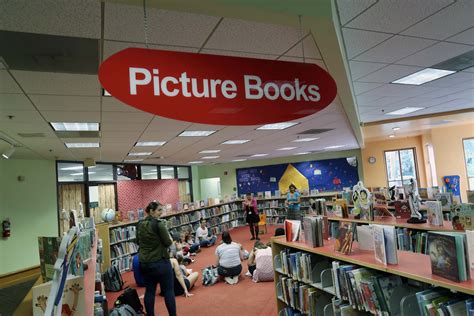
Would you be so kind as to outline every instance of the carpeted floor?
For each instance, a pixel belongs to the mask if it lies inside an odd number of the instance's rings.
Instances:
[[[195,286],[190,292],[195,295],[189,298],[181,297],[176,297],[177,311],[177,315],[213,315],[217,316],[234,315],[243,315],[248,316],[257,315],[262,316],[273,315],[277,315],[276,300],[273,282],[253,283],[249,277],[243,276],[247,270],[247,264],[244,260],[242,274],[239,282],[235,285],[229,285],[222,281],[210,287],[203,286],[201,276],[198,280]],[[215,251],[216,246],[209,248],[205,248],[195,257],[196,261],[187,267],[196,271],[200,272],[202,268],[216,263]],[[240,227],[230,231],[233,241],[237,242],[242,244],[246,250],[252,249],[254,242],[250,240],[250,233],[248,227]],[[140,297],[144,296],[144,288],[139,288],[136,286],[132,272],[128,272],[122,275],[126,286],[137,288]],[[163,298],[157,295],[155,305],[156,315],[167,315],[167,312]],[[280,226],[268,226],[268,231],[265,235],[260,235],[262,241],[266,243],[274,233],[275,228]],[[111,309],[115,300],[121,292],[114,293],[109,292],[106,296]],[[220,243],[220,236],[217,242]],[[157,292],[159,294],[159,286]]]
[[[28,281],[5,288],[0,289],[0,316],[6,316],[13,315],[13,314],[26,295],[30,290],[35,283],[37,279],[33,279]]]

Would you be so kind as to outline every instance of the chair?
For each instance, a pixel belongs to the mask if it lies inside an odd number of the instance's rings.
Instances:
[[[259,214],[260,221],[258,223],[258,229],[259,233],[267,233],[266,218],[267,217],[266,213],[261,213],[263,214]],[[263,228],[263,230],[260,229]]]

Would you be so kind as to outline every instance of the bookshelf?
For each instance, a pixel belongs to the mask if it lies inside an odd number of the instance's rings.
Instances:
[[[334,240],[326,241],[324,247],[309,248],[304,242],[287,242],[284,236],[272,238],[272,252],[274,259],[275,285],[276,299],[279,312],[288,306],[281,294],[280,276],[290,276],[282,271],[280,255],[281,251],[288,249],[292,252],[300,251],[304,253],[316,256],[318,262],[314,267],[312,272],[318,282],[312,284],[307,282],[303,282],[327,295],[322,300],[326,305],[317,307],[321,315],[332,315],[332,307],[331,303],[327,301],[328,297],[334,296],[335,290],[331,270],[330,261],[337,260],[347,264],[351,264],[390,274],[395,275],[426,284],[432,285],[470,295],[474,295],[474,280],[468,280],[460,283],[451,281],[431,274],[431,265],[429,256],[418,253],[403,251],[398,251],[398,256],[399,264],[386,266],[376,260],[373,251],[368,251],[360,250],[355,241],[352,249],[352,253],[348,255],[341,254],[334,251]],[[402,296],[394,302],[398,310],[407,310],[407,307],[402,304],[413,304],[414,294],[407,293],[406,299],[402,299]],[[409,313],[401,314],[404,315],[418,315],[414,312],[413,314]],[[474,273],[473,269],[470,274]]]

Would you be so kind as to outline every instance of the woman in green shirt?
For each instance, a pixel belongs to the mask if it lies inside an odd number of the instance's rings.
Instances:
[[[176,316],[176,305],[174,291],[174,281],[173,270],[169,259],[168,248],[173,242],[166,228],[164,221],[160,220],[162,209],[162,204],[155,202],[151,202],[145,210],[147,217],[139,222],[137,226],[137,241],[139,245],[139,256],[140,268],[143,276],[146,289],[144,300],[146,312],[148,316],[155,316],[154,308],[156,289],[158,282],[165,299],[165,303],[170,316]]]

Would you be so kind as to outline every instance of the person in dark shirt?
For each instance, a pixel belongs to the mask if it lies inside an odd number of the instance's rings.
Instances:
[[[162,211],[162,205],[156,202],[152,202],[145,208],[146,218],[140,221],[137,226],[137,241],[139,245],[139,255],[140,268],[143,276],[146,289],[144,300],[146,312],[148,316],[155,316],[154,308],[156,289],[158,282],[165,299],[165,303],[170,316],[176,316],[176,305],[174,291],[174,279],[173,270],[169,258],[168,247],[172,244],[172,240],[163,221],[159,219]]]

